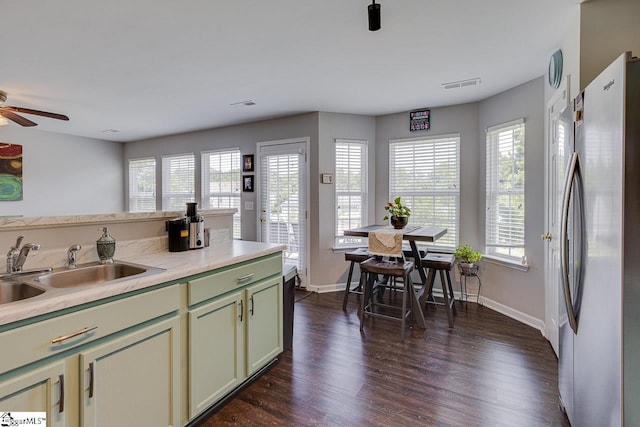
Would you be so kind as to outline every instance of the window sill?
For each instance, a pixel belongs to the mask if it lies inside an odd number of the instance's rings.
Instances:
[[[349,252],[356,249],[368,246],[366,242],[363,243],[365,244],[344,245],[336,246],[332,247],[333,254],[334,253],[344,253]]]
[[[503,258],[492,255],[483,255],[483,259],[487,261],[486,262],[517,270],[527,272],[529,269],[529,265],[524,265],[520,262],[511,259]]]

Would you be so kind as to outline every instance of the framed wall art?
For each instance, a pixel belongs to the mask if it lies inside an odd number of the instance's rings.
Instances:
[[[254,176],[252,175],[244,175],[243,178],[243,192],[254,192]]]
[[[243,160],[243,172],[253,172],[254,170],[254,155],[244,155],[242,156]]]
[[[19,201],[23,200],[22,160],[22,146],[20,145],[5,143],[0,142],[0,201]]]
[[[410,112],[410,131],[419,131],[426,130],[430,129],[430,109],[424,109]]]

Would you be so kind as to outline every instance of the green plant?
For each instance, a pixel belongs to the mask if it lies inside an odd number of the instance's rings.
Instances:
[[[394,199],[394,202],[388,202],[384,208],[388,213],[382,220],[388,220],[391,216],[391,218],[396,217],[409,217],[411,214],[411,210],[408,206],[401,204],[401,197],[399,196]]]
[[[462,245],[456,248],[455,252],[453,253],[454,257],[460,261],[470,263],[475,263],[480,260],[482,256],[481,252],[474,250],[471,246],[467,244],[468,245]]]

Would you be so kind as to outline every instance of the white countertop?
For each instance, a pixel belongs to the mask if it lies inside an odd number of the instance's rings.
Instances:
[[[114,296],[178,279],[278,252],[284,250],[285,245],[235,240],[226,243],[201,249],[179,252],[158,252],[151,254],[125,258],[115,257],[117,261],[130,262],[165,269],[166,271],[151,275],[139,277],[134,276],[111,284],[100,284],[77,288],[58,289],[35,297],[11,303],[0,305],[0,325],[6,324]]]

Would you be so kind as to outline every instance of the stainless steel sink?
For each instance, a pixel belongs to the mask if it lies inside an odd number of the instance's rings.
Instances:
[[[45,292],[45,290],[25,283],[5,282],[0,282],[0,304],[4,304],[18,301],[37,296]]]
[[[113,264],[105,264],[93,263],[81,265],[74,269],[55,270],[51,273],[38,276],[34,280],[41,284],[55,288],[67,288],[87,286],[109,282],[134,276],[154,274],[165,270],[158,268],[115,261]]]

